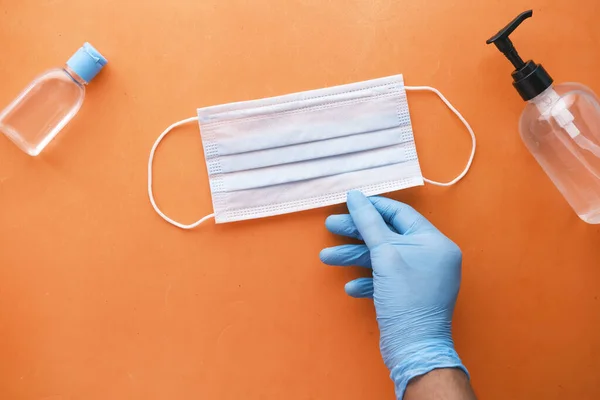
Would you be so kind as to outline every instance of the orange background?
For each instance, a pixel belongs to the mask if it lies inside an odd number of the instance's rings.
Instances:
[[[324,267],[317,258],[320,248],[342,242],[325,231],[325,216],[346,210],[343,205],[260,220],[216,226],[211,222],[189,233],[166,224],[151,210],[146,193],[146,162],[153,141],[169,123],[194,115],[197,107],[271,96],[402,73],[409,85],[427,84],[439,88],[467,118],[478,136],[479,148],[471,173],[458,185],[449,189],[427,186],[389,194],[416,207],[464,249],[464,275],[454,323],[457,349],[472,374],[472,382],[481,399],[600,399],[600,230],[579,220],[521,143],[516,122],[524,105],[511,86],[509,62],[484,41],[520,12],[533,7],[534,15],[513,36],[522,56],[542,63],[557,81],[580,81],[600,94],[600,4],[597,0],[546,1],[242,0],[136,0],[7,0],[0,2],[0,104],[7,104],[37,73],[62,64],[85,41],[91,41],[110,61],[88,89],[86,101],[79,114],[39,158],[28,157],[2,136],[0,142],[0,399],[393,399],[395,394],[378,352],[378,334],[372,302],[346,297],[342,285],[362,271]],[[158,151],[155,165],[157,201],[170,216],[188,223],[212,210],[198,126],[191,124],[168,137]],[[462,168],[469,151],[469,137],[455,117],[431,93],[408,94],[422,169],[428,178],[450,178]]]

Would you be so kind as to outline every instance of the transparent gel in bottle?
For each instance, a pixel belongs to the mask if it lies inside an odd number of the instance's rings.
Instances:
[[[69,60],[64,68],[51,69],[33,80],[0,114],[0,131],[26,153],[32,156],[37,156],[56,136],[78,112],[83,102],[85,94],[85,86],[97,75],[107,62],[105,58],[87,42]]]
[[[527,103],[520,117],[519,130],[525,145],[573,209],[582,220],[591,224],[600,224],[600,103],[593,91],[580,83],[568,83],[553,85],[553,80],[542,66],[530,60],[524,63],[508,37],[524,20],[532,16],[531,10],[521,14],[486,43],[493,43],[510,60],[516,70],[512,73],[514,87]]]
[[[565,83],[550,87],[543,93],[529,101],[521,116],[519,126],[522,139],[526,146],[549,177],[581,219],[588,223],[595,224],[600,223],[600,106],[595,94],[585,86],[575,83]]]

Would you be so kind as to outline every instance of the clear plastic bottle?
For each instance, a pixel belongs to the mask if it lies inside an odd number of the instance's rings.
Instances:
[[[553,80],[541,65],[531,61],[524,62],[519,55],[508,37],[522,21],[532,16],[532,11],[526,11],[517,17],[487,42],[492,43],[514,64],[513,85],[527,103],[519,121],[519,130],[524,143],[548,176],[581,219],[589,224],[600,224],[600,103],[593,91],[580,83],[568,83],[553,85]]]
[[[0,131],[16,144],[23,151],[32,156],[37,156],[59,132],[78,112],[83,102],[85,94],[85,87],[107,63],[106,59],[87,42],[69,60],[64,68],[50,70],[35,79],[0,113]]]
[[[600,223],[600,105],[595,94],[585,86],[575,83],[566,83],[550,87],[541,94],[529,101],[521,116],[519,125],[521,136],[528,149],[580,218],[586,222],[594,224]]]

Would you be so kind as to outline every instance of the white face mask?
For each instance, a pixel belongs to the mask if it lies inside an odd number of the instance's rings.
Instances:
[[[444,186],[453,185],[465,176],[473,160],[476,143],[474,133],[467,122],[438,90],[428,87],[405,87],[402,74],[368,81],[253,101],[234,103],[198,109],[198,117],[189,118],[171,125],[160,135],[151,150],[148,167],[148,190],[151,203],[157,213],[168,222],[183,229],[192,229],[212,217],[219,223],[258,218],[299,211],[345,202],[347,191],[357,189],[369,196],[429,183]],[[199,120],[208,172],[214,212],[189,225],[182,224],[166,216],[157,206],[152,191],[152,163],[157,146],[167,133],[177,126]],[[473,147],[467,165],[461,174],[451,182],[441,183],[423,178],[418,161],[406,96],[406,90],[427,90],[435,92],[464,124],[471,135]]]

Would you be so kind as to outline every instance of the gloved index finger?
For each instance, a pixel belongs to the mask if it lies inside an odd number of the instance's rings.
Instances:
[[[358,231],[369,248],[382,244],[388,239],[391,232],[380,214],[371,202],[359,191],[349,191],[347,198],[347,203],[350,214]]]
[[[370,200],[373,205],[382,216],[385,221],[392,226],[401,234],[409,234],[427,230],[437,230],[429,221],[413,208],[406,204],[384,197],[371,197]]]
[[[332,233],[360,240],[362,240],[362,238],[356,227],[352,218],[349,214],[343,214],[339,215],[331,215],[326,219],[325,224],[327,229]]]

